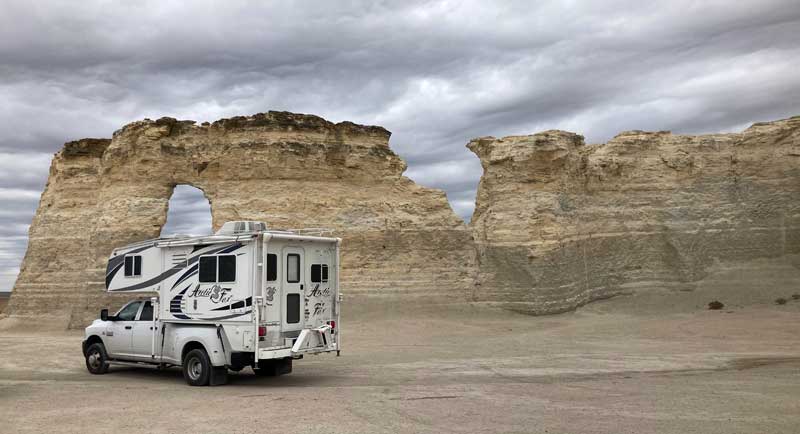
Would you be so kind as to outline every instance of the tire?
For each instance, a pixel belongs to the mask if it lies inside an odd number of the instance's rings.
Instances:
[[[97,375],[101,375],[107,373],[109,366],[107,354],[102,343],[94,343],[87,348],[85,358],[87,370],[92,374]]]
[[[184,358],[182,365],[183,373],[186,382],[191,386],[208,386],[212,367],[209,357],[204,349],[195,349],[188,352]]]

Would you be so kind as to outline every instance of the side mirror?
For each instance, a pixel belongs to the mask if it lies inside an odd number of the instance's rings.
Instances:
[[[108,321],[108,309],[102,309],[100,313],[100,319],[103,321]]]

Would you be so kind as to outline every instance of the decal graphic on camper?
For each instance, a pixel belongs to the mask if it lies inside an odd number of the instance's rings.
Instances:
[[[325,302],[317,302],[314,306],[314,310],[312,315],[315,316],[320,315],[325,313],[327,309],[326,306]]]
[[[184,274],[173,284],[172,289],[175,289],[181,283],[197,274],[198,263],[200,256],[209,255],[230,253],[242,247],[244,245],[238,241],[234,243],[215,247],[202,251],[209,246],[203,246],[203,249],[196,250],[192,252],[193,256],[188,259],[185,264],[177,265],[161,273],[154,277],[141,282],[119,288],[112,286],[117,286],[120,284],[112,285],[112,284],[123,264],[125,256],[135,253],[142,253],[146,250],[157,247],[151,245],[125,252],[121,252],[109,260],[106,278],[106,289],[110,291],[134,291],[156,286],[171,277],[185,270]]]
[[[213,304],[226,303],[232,299],[232,295],[229,295],[232,289],[223,287],[218,284],[214,284],[213,286],[201,289],[201,285],[198,283],[194,290],[187,297],[200,298],[208,298]]]
[[[186,292],[191,286],[190,285],[173,297],[170,301],[170,312],[175,318],[182,319],[191,319],[183,311],[182,305],[183,297]]]
[[[323,289],[320,289],[320,285],[316,284],[314,288],[312,290],[309,295],[309,297],[325,297],[330,296],[331,292],[330,286]]]
[[[274,299],[274,294],[275,294],[277,290],[274,286],[270,286],[266,288],[266,290],[267,294],[265,299],[267,304],[265,305],[270,306],[274,305],[272,303]]]

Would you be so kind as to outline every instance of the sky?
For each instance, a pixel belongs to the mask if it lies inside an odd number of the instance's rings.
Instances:
[[[136,1],[4,1],[0,17],[0,290],[11,290],[27,245],[27,231],[47,178],[50,160],[64,142],[85,137],[109,137],[126,123],[141,119],[168,116],[201,122],[274,110],[316,114],[334,122],[345,121],[383,126],[392,132],[390,146],[409,163],[405,175],[423,185],[443,189],[455,212],[468,221],[481,171],[479,160],[464,147],[472,137],[526,134],[557,128],[584,134],[588,143],[600,143],[627,129],[670,130],[676,133],[738,132],[755,122],[785,118],[800,113],[800,8],[796,0],[647,2],[641,1],[307,1]],[[164,232],[201,233],[211,227],[207,204],[199,191],[187,187],[176,190]]]

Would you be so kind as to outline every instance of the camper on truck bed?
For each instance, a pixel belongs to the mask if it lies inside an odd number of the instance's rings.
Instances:
[[[196,386],[225,384],[228,370],[238,371],[250,365],[257,375],[271,376],[291,373],[293,361],[306,355],[340,350],[339,238],[322,237],[324,230],[281,231],[268,230],[263,222],[238,221],[225,223],[216,234],[208,236],[180,236],[144,241],[116,249],[109,258],[105,283],[108,293],[134,293],[140,297],[129,302],[112,316],[103,308],[99,318],[86,328],[83,348],[87,369],[94,374],[106,373],[110,364],[148,364],[162,367],[181,366],[187,383]]]

